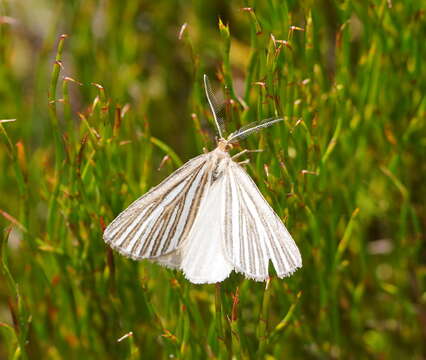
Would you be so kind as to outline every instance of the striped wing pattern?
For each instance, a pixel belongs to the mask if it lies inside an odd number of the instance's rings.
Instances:
[[[125,256],[135,259],[153,258],[170,253],[178,248],[185,239],[193,224],[201,202],[210,185],[210,177],[211,155],[203,154],[189,161],[159,184],[134,202],[115,219],[106,229],[104,233],[104,240],[113,248]]]
[[[224,255],[223,248],[223,231],[221,225],[223,214],[222,198],[223,190],[223,177],[220,177],[217,181],[213,182],[202,202],[200,206],[200,210],[186,240],[179,249],[169,254],[155,258],[154,261],[168,267],[175,268],[182,270],[186,278],[193,283],[215,283],[220,282],[227,278],[233,269],[232,265]]]
[[[223,219],[224,241],[224,251],[227,258],[237,271],[243,273],[248,277],[262,282],[268,278],[268,270],[269,260],[271,260],[279,277],[289,276],[298,268],[302,266],[301,255],[293,239],[280,219],[264,198],[253,181],[241,166],[231,160],[225,176],[224,187],[224,215]]]

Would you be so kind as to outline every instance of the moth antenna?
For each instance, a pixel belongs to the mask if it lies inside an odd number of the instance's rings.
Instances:
[[[214,118],[216,127],[220,138],[223,138],[224,126],[224,122],[223,118],[220,114],[224,107],[224,103],[220,103],[217,99],[210,85],[210,83],[206,74],[204,74],[204,84],[205,92],[210,108]]]
[[[230,143],[233,143],[244,138],[253,133],[261,130],[283,120],[282,118],[269,118],[264,120],[253,122],[243,127],[229,135],[228,139],[226,140]]]

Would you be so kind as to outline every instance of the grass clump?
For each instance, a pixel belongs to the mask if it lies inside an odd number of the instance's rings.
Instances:
[[[22,359],[125,358],[239,359],[326,358],[423,358],[426,353],[425,256],[424,235],[426,191],[424,185],[425,117],[424,16],[420,2],[373,1],[367,6],[349,2],[300,3],[275,1],[185,2],[159,0],[141,5],[137,2],[96,3],[78,0],[54,3],[36,0],[16,5],[7,0],[0,6],[0,118],[15,122],[0,121],[0,171],[1,276],[0,289],[0,358]],[[226,114],[229,133],[249,122],[277,115],[286,121],[240,143],[240,148],[267,150],[253,156],[249,171],[268,201],[285,222],[301,250],[304,267],[287,280],[272,277],[267,287],[234,274],[221,285],[193,286],[180,274],[146,262],[134,262],[115,254],[102,243],[102,230],[123,208],[190,158],[214,146],[214,135],[202,87],[203,72],[232,100]]]

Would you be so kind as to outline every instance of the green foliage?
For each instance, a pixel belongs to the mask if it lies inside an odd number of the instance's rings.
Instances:
[[[425,11],[420,1],[373,0],[367,4],[345,1],[296,2],[292,1],[101,1],[3,0],[0,4],[0,119],[16,118],[15,122],[0,122],[0,269],[0,358],[23,359],[206,359],[270,359],[331,358],[422,359],[426,354],[426,255],[423,234],[426,221],[424,176],[426,89]],[[266,149],[252,155],[248,171],[287,226],[301,250],[304,267],[287,280],[272,277],[267,287],[234,274],[220,285],[191,285],[181,274],[144,261],[135,263],[112,252],[102,241],[102,230],[123,208],[190,158],[214,146],[214,132],[202,87],[202,74],[207,72],[215,88],[221,88],[227,101],[227,133],[249,122],[277,115],[286,120],[244,140],[236,148]]]

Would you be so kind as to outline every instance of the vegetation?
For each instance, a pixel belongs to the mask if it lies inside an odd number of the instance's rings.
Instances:
[[[6,0],[0,1],[0,119],[17,119],[0,122],[0,280],[0,358],[21,359],[231,359],[364,359],[423,359],[426,355],[426,274],[424,228],[426,223],[425,148],[426,81],[425,10],[421,1],[372,0],[368,2],[326,1],[132,1],[35,0],[22,2]],[[266,150],[252,155],[248,171],[272,206],[283,219],[301,250],[304,266],[291,277],[281,280],[272,275],[267,287],[236,274],[219,285],[191,285],[182,274],[145,261],[135,262],[112,252],[102,241],[102,230],[123,208],[189,159],[215,146],[214,130],[202,87],[203,73],[208,74],[215,88],[226,89],[228,132],[248,122],[281,115],[285,121],[240,142],[239,148]]]

